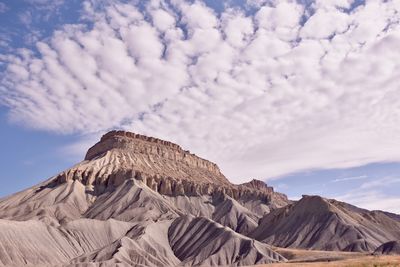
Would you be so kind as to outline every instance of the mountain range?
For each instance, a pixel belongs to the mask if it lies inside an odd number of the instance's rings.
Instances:
[[[111,131],[103,136],[99,142],[89,149],[83,161],[37,185],[7,197],[0,199],[0,266],[40,265],[45,266],[239,266],[286,262],[286,258],[278,252],[277,248],[287,248],[315,250],[361,252],[380,254],[399,253],[400,227],[400,216],[382,211],[369,211],[338,201],[317,196],[303,196],[299,201],[292,201],[263,182],[255,180],[239,185],[232,184],[221,172],[216,164],[184,150],[178,145],[167,141],[123,131]]]

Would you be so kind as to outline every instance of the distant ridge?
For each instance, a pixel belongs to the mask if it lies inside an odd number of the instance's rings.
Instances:
[[[250,235],[256,239],[280,247],[303,248],[321,250],[354,251],[361,252],[372,251],[383,243],[391,240],[400,238],[400,223],[380,211],[370,211],[358,208],[349,204],[330,199],[326,199],[319,196],[310,196],[304,195],[299,201],[279,209],[277,209],[264,216],[259,225]]]

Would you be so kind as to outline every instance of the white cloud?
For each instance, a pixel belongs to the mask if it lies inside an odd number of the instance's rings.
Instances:
[[[156,9],[151,12],[152,13],[153,23],[156,28],[161,31],[164,32],[169,29],[171,29],[176,26],[175,25],[176,21],[175,22],[175,17],[166,11],[161,9]]]
[[[254,27],[252,19],[248,17],[246,17],[241,13],[236,12],[232,11],[230,12],[226,12],[222,18],[223,30],[226,36],[226,40],[229,45],[237,49],[246,45],[249,41],[254,32]]]
[[[206,29],[213,28],[217,26],[218,21],[215,15],[212,10],[200,2],[196,2],[192,4],[181,1],[174,1],[178,3],[176,8],[179,8],[182,13],[182,21],[187,25],[189,30],[192,31],[196,29]]]
[[[399,1],[369,1],[351,12],[345,12],[336,7],[348,8],[352,1],[320,1],[314,4],[315,13],[303,24],[304,7],[289,1],[261,8],[252,16],[238,10],[228,9],[219,16],[198,0],[192,3],[176,0],[168,4],[160,0],[149,1],[145,9],[139,9],[133,5],[114,2],[100,12],[94,12],[94,6],[89,2],[85,3],[85,18],[93,21],[93,29],[83,25],[67,25],[48,40],[36,43],[41,55],[23,49],[17,54],[5,56],[9,66],[0,86],[0,101],[10,108],[10,118],[29,127],[65,133],[98,134],[112,128],[122,128],[174,141],[202,156],[217,162],[225,173],[236,183],[251,178],[269,178],[307,169],[351,167],[378,161],[400,161],[400,153],[397,148],[400,144],[400,89],[398,85],[400,74],[400,14]]]
[[[340,178],[335,179],[331,181],[333,183],[344,182],[358,180],[363,180],[368,178],[368,176],[366,175],[359,175],[361,176],[356,176]]]
[[[400,183],[400,177],[384,176],[386,177],[376,178],[365,182],[358,186],[357,188],[350,190],[344,194],[335,196],[334,198],[343,201],[350,203],[359,207],[371,210],[380,210],[387,211],[395,213],[400,214],[400,196],[393,194],[388,194],[387,191],[388,189],[397,188]],[[357,177],[350,177],[346,180],[346,178],[342,179],[337,179],[341,181],[339,182],[350,180],[363,179],[368,176],[361,176]]]
[[[274,30],[281,27],[285,27],[294,28],[299,26],[299,22],[303,12],[303,8],[300,4],[282,2],[274,7],[268,6],[264,6],[258,10],[259,11],[255,14],[255,18],[259,27],[262,27],[270,30]]]
[[[336,34],[345,32],[348,28],[350,23],[349,19],[349,15],[343,12],[338,12],[336,9],[327,11],[325,10],[317,10],[315,14],[310,17],[301,30],[300,36],[303,38],[312,38],[321,39],[328,38]]]
[[[382,177],[384,178],[377,179],[369,182],[363,183],[360,187],[360,189],[373,189],[385,187],[390,187],[394,184],[400,184],[400,178],[398,177]]]
[[[316,0],[314,4],[314,5],[316,8],[325,9],[330,9],[334,8],[334,9],[338,7],[343,8],[350,8],[351,4],[352,4],[357,0]]]

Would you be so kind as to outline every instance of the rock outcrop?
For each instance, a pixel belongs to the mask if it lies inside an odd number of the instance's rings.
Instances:
[[[242,187],[247,187],[251,189],[256,190],[262,191],[268,193],[273,193],[274,191],[273,187],[269,187],[268,185],[263,182],[259,180],[254,179],[249,182],[241,184]]]
[[[123,131],[113,131],[104,135],[99,142],[89,149],[85,157],[88,161],[106,156],[107,153],[111,153],[115,151],[120,151],[119,155],[123,154],[119,163],[124,167],[128,168],[134,164],[133,175],[153,176],[157,175],[163,177],[171,177],[175,179],[187,179],[194,182],[207,182],[222,185],[229,185],[230,183],[224,175],[220,171],[216,164],[192,154],[188,151],[183,150],[179,145],[166,141],[155,138]],[[109,160],[119,160],[114,157]],[[90,178],[87,182],[91,182]]]
[[[278,193],[261,181],[254,180],[247,184],[237,185],[231,184],[227,178],[223,175],[216,164],[183,150],[180,146],[167,141],[123,131],[113,131],[104,135],[99,142],[89,149],[84,161],[57,176],[55,183],[61,184],[70,181],[79,180],[90,191],[95,195],[101,194],[111,187],[118,187],[127,179],[135,179],[140,180],[153,190],[163,195],[170,196],[197,196],[206,195],[221,196],[225,195],[244,202],[257,199],[276,208],[290,203],[285,195]]]

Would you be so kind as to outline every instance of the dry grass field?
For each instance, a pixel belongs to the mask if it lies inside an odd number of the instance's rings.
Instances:
[[[324,266],[333,267],[400,267],[400,256],[375,256],[363,253],[321,251],[319,251],[288,249],[276,248],[275,250],[287,258],[290,262],[285,263],[262,265],[257,265],[257,267],[276,267],[287,266],[289,267],[293,266],[300,267],[320,267]]]

